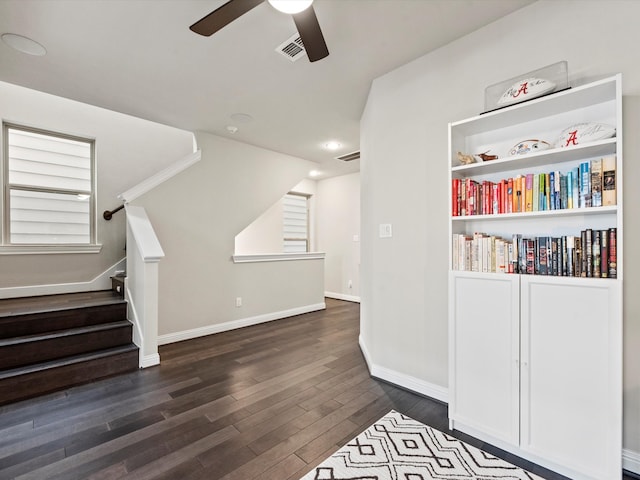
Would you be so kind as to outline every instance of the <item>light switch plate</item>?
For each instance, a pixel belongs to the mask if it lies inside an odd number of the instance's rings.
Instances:
[[[388,238],[392,237],[392,225],[390,224],[380,224],[379,227],[379,237],[382,238]]]

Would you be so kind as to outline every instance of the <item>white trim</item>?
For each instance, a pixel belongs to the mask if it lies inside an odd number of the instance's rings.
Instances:
[[[268,262],[273,262],[297,260],[304,260],[325,259],[325,253],[321,252],[308,252],[306,253],[283,253],[261,254],[233,255],[232,258],[234,263],[245,263]]]
[[[150,355],[148,355],[140,358],[140,368],[146,368],[158,365],[160,364],[160,357],[158,353]]]
[[[624,469],[637,475],[640,475],[640,453],[627,449],[623,449],[622,454],[623,469]]]
[[[368,367],[371,376],[388,382],[398,386],[448,404],[448,389],[446,388],[388,368],[377,365],[373,363],[361,335],[359,338],[359,344]]]
[[[125,207],[128,225],[142,258],[145,263],[157,263],[165,256],[162,248],[144,208],[140,206],[135,206],[127,204]]]
[[[168,334],[158,335],[158,345],[162,345],[191,339],[208,335],[219,333],[244,327],[258,324],[302,314],[326,309],[326,303],[319,303],[290,309],[226,322]]]
[[[358,303],[360,303],[360,297],[358,296],[350,295],[334,292],[329,292],[325,291],[324,295],[326,297],[341,300]]]
[[[360,348],[368,368],[369,372],[371,372],[372,363],[371,362],[371,357],[365,343],[363,338],[360,334],[358,340]]]
[[[63,284],[56,284],[0,288],[0,299],[7,298],[14,298],[79,292],[106,290],[111,288],[111,282],[110,277],[114,276],[117,271],[123,271],[126,267],[126,258],[124,258],[97,276],[93,280],[86,282],[79,282]]]
[[[53,254],[73,254],[96,253],[100,253],[102,246],[101,244],[80,244],[76,245],[68,244],[63,245],[4,245],[0,246],[0,255]]]
[[[127,203],[131,202],[179,173],[201,160],[201,150],[196,151],[187,155],[173,164],[128,190],[118,195],[118,198]]]

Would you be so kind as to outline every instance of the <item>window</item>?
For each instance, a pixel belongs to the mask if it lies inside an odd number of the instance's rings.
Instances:
[[[289,193],[283,197],[283,253],[303,253],[309,251],[308,196],[294,193]]]
[[[3,128],[4,145],[3,168],[4,206],[3,241],[4,245],[60,245],[83,245],[95,244],[94,183],[94,141],[15,125],[5,124]]]

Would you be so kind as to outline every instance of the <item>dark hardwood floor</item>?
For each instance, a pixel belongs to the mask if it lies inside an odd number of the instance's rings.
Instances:
[[[371,378],[358,346],[359,304],[327,299],[327,310],[161,347],[161,365],[0,408],[0,479],[153,479],[296,480],[392,408],[443,431],[447,429],[447,406]],[[484,445],[486,449],[549,480],[564,478]],[[481,448],[481,442],[453,433]]]

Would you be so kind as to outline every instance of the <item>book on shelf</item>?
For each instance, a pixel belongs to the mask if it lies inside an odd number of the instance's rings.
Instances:
[[[617,278],[617,228],[611,228],[608,230],[609,234],[608,249],[609,254],[608,267],[608,278]]]
[[[601,229],[584,229],[579,234],[553,237],[546,235],[529,238],[517,233],[508,239],[478,231],[472,235],[462,234],[454,234],[452,240],[452,270],[458,270],[491,273],[512,273],[591,278],[617,278],[616,242],[617,236],[617,228]]]
[[[564,175],[560,174],[559,191],[559,198],[560,196],[559,205],[559,209],[566,209],[571,208],[568,204],[569,197],[568,182],[568,175]]]
[[[591,201],[591,181],[590,162],[582,162],[579,167],[580,171],[580,187],[579,208],[587,208],[592,206]]]
[[[602,194],[603,172],[603,165],[602,159],[593,159],[590,164],[591,172],[591,206],[596,207],[602,206]]]
[[[607,206],[616,205],[617,201],[616,199],[617,195],[616,188],[616,156],[607,156],[602,159],[603,175],[602,198],[602,205]]]
[[[565,172],[557,170],[544,173],[525,173],[496,181],[452,178],[451,193],[451,216],[495,215],[507,213],[514,213],[609,206],[616,204],[616,157],[614,155],[582,162],[577,166]]]
[[[576,276],[575,273],[574,261],[575,257],[575,236],[569,235],[565,237],[565,255],[566,261],[565,276]]]
[[[524,211],[530,212],[533,211],[533,174],[525,174],[525,207]]]
[[[601,231],[596,229],[592,231],[592,277],[599,278],[601,277],[601,273],[600,269],[601,265],[600,257],[601,253]]]
[[[602,230],[600,233],[600,276],[603,278],[608,278],[609,274],[609,268],[608,264],[609,260],[609,234],[608,230]]]
[[[533,173],[532,190],[532,211],[540,211],[539,197],[540,199],[540,184],[539,186],[540,179],[539,175]]]
[[[580,196],[580,182],[579,167],[576,167],[571,170],[572,182],[573,180],[571,194],[572,192],[572,202],[573,208],[580,208],[580,202],[579,200]]]

